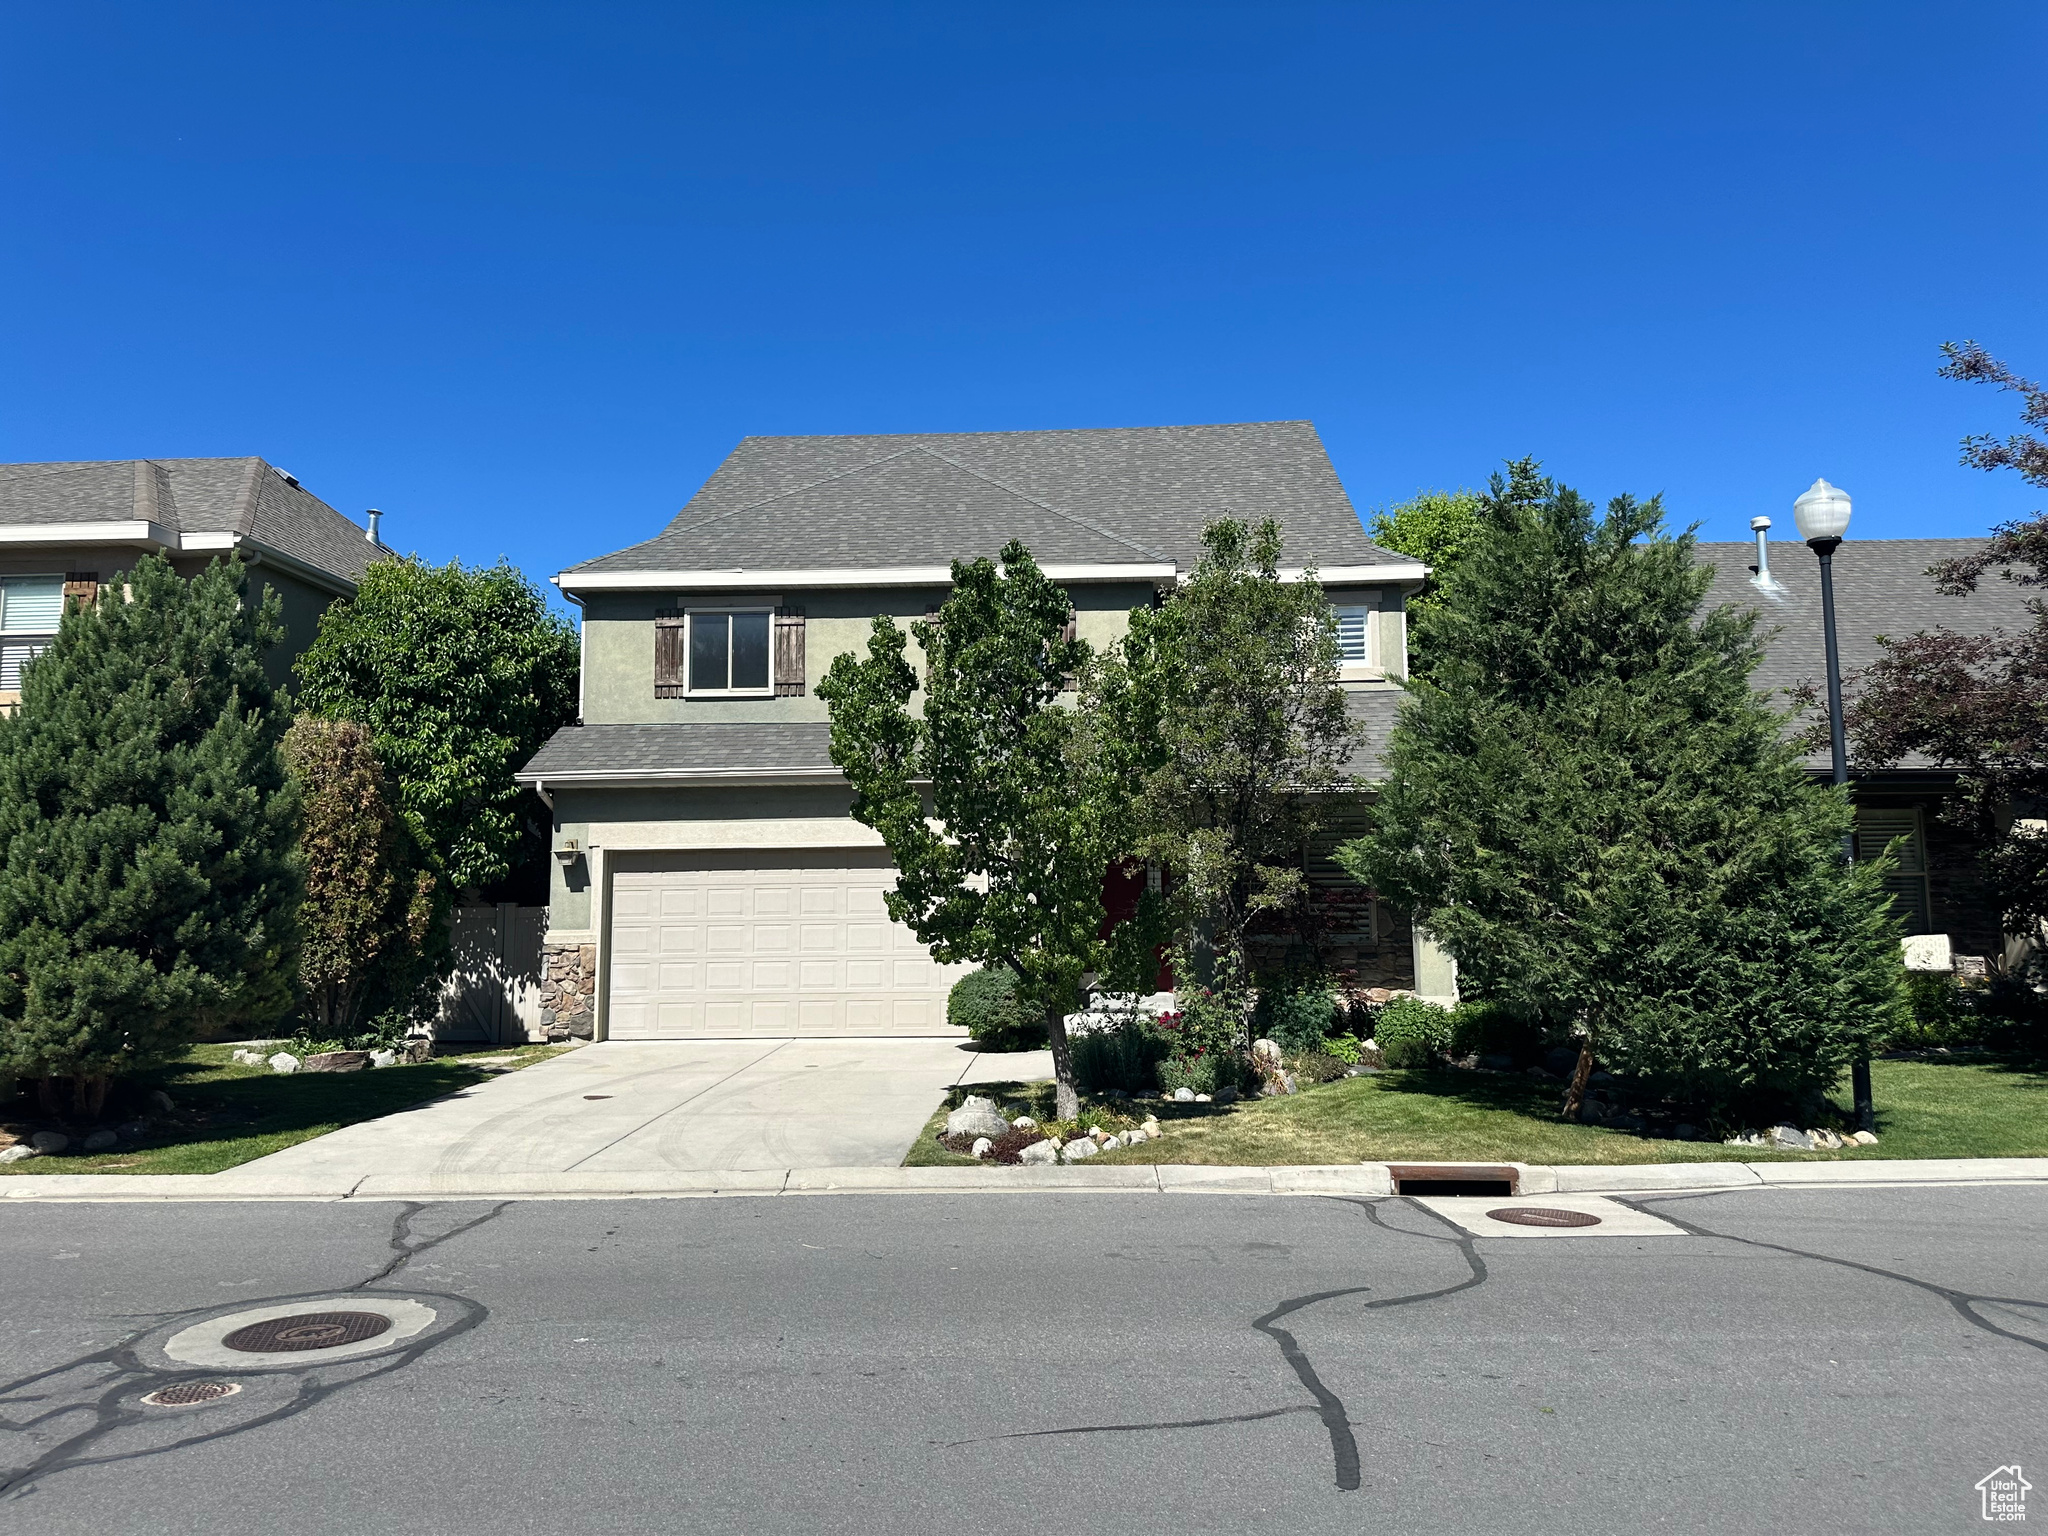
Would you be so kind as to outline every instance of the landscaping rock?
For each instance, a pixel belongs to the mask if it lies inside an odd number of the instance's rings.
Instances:
[[[1853,1133],[1849,1139],[1859,1145],[1874,1145],[1878,1143],[1878,1136],[1870,1131],[1860,1130]]]
[[[1283,1091],[1290,1096],[1299,1092],[1298,1078],[1292,1073],[1284,1073],[1282,1080]]]
[[[993,1142],[988,1136],[981,1136],[974,1141],[970,1150],[970,1155],[978,1160],[988,1156],[993,1148]]]
[[[1232,1104],[1238,1101],[1241,1096],[1239,1090],[1234,1087],[1225,1087],[1213,1096],[1213,1102],[1220,1106]]]
[[[1586,1097],[1581,1102],[1579,1119],[1584,1123],[1598,1124],[1605,1123],[1609,1116],[1608,1106],[1598,1098]]]
[[[1088,1130],[1086,1134],[1091,1137],[1099,1139],[1109,1135],[1098,1125],[1093,1125]]]
[[[1173,1091],[1173,1099],[1177,1102],[1190,1103],[1194,1101],[1195,1095],[1193,1091],[1185,1086]]]
[[[1066,1162],[1071,1163],[1081,1161],[1098,1155],[1099,1149],[1093,1141],[1086,1138],[1078,1138],[1063,1148],[1062,1156]]]
[[[1212,1095],[1200,1093],[1194,1095],[1194,1102],[1207,1104],[1213,1102]]]
[[[1838,1150],[1843,1142],[1834,1132],[1824,1129],[1809,1129],[1806,1134],[1816,1148],[1824,1150]]]
[[[50,1155],[63,1152],[70,1144],[70,1138],[61,1132],[49,1131],[42,1131],[34,1134],[30,1139],[30,1143],[36,1153]]]
[[[123,1138],[132,1140],[145,1136],[151,1130],[148,1122],[144,1120],[135,1120],[121,1124],[116,1128],[119,1135]]]
[[[1125,1145],[1138,1145],[1150,1139],[1150,1133],[1141,1127],[1125,1133],[1122,1138]]]
[[[300,1070],[301,1063],[299,1058],[286,1052],[279,1052],[268,1059],[268,1064],[273,1072],[289,1074]]]
[[[398,1058],[395,1050],[378,1050],[369,1053],[369,1063],[372,1068],[385,1068],[395,1065]]]
[[[101,1128],[92,1132],[85,1137],[82,1143],[82,1149],[89,1153],[102,1151],[115,1147],[118,1142],[118,1137],[112,1129]]]
[[[0,1151],[0,1164],[11,1163],[35,1157],[39,1154],[33,1146],[24,1144],[17,1144]]]
[[[979,1096],[969,1096],[947,1116],[945,1129],[948,1134],[991,1137],[1001,1135],[1012,1127],[1004,1120],[993,1100]]]
[[[1282,1057],[1282,1050],[1278,1043],[1269,1039],[1260,1039],[1253,1042],[1252,1053],[1255,1059],[1278,1066]]]
[[[368,1069],[370,1053],[350,1050],[311,1054],[301,1059],[300,1069],[307,1072],[351,1072]]]
[[[1023,1148],[1019,1154],[1019,1162],[1028,1165],[1050,1165],[1058,1162],[1058,1150],[1055,1143],[1049,1139],[1033,1143]]]
[[[168,1094],[159,1089],[151,1092],[148,1096],[148,1102],[159,1111],[167,1114],[175,1112],[175,1105]]]
[[[1802,1131],[1795,1127],[1787,1125],[1778,1125],[1770,1128],[1766,1134],[1766,1144],[1782,1148],[1802,1150],[1812,1150],[1812,1140]]]
[[[1673,1128],[1672,1135],[1674,1139],[1691,1141],[1697,1138],[1699,1133],[1696,1127],[1689,1123],[1681,1122]]]
[[[1013,1128],[1026,1130],[1037,1128],[1037,1122],[1030,1115],[1019,1115],[1009,1123]]]

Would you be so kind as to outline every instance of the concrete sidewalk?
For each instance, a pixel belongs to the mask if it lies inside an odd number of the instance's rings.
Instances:
[[[479,1181],[773,1171],[801,1168],[899,1164],[948,1089],[958,1083],[1050,1077],[1050,1053],[979,1054],[957,1039],[888,1037],[719,1040],[597,1044],[379,1119],[362,1121],[211,1177],[279,1187],[351,1187],[369,1176],[425,1186],[439,1179]]]
[[[1390,1196],[1396,1190],[1387,1164],[1245,1167],[1191,1165],[906,1167],[802,1167],[724,1171],[579,1169],[523,1172],[397,1170],[369,1172],[344,1166],[279,1169],[274,1156],[211,1176],[47,1175],[0,1179],[0,1200],[87,1202],[207,1200],[512,1200],[618,1198],[698,1198],[876,1193],[989,1195],[1043,1193]],[[1959,1186],[1978,1184],[2048,1184],[2048,1158],[1875,1160],[1846,1163],[1704,1163],[1618,1166],[1517,1165],[1519,1199],[1556,1193],[1640,1194],[1780,1188]]]

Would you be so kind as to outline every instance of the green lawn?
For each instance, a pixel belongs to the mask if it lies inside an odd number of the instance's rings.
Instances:
[[[130,1095],[161,1087],[175,1103],[172,1115],[150,1112],[155,1123],[148,1137],[101,1154],[57,1154],[0,1165],[0,1175],[103,1174],[205,1174],[221,1171],[352,1123],[381,1116],[464,1088],[494,1074],[466,1057],[442,1057],[418,1064],[338,1074],[304,1073],[282,1075],[231,1061],[237,1043],[192,1046],[181,1059],[127,1089]],[[565,1047],[529,1046],[474,1054],[512,1058],[501,1066],[515,1069],[560,1053]],[[0,1119],[11,1125],[34,1117],[33,1104],[18,1101],[0,1108]]]
[[[1949,1062],[1879,1061],[1872,1064],[1880,1143],[1836,1152],[1802,1153],[1659,1139],[1563,1121],[1557,1115],[1560,1087],[1517,1076],[1459,1071],[1390,1071],[1309,1088],[1292,1097],[1252,1101],[1217,1110],[1207,1106],[1147,1103],[1165,1126],[1161,1138],[1100,1156],[1101,1164],[1158,1163],[1230,1165],[1340,1164],[1367,1161],[1512,1161],[1536,1164],[1624,1164],[1662,1162],[2048,1156],[2048,1070],[2041,1065],[1978,1060]],[[936,1143],[948,1104],[938,1111],[904,1161],[907,1167],[968,1163]],[[1034,1118],[1049,1118],[1051,1085],[1003,1084],[959,1090],[1029,1104]],[[1090,1099],[1081,1119],[1114,1131],[1136,1121]]]

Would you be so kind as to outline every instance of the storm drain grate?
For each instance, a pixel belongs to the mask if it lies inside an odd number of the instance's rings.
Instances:
[[[191,1406],[218,1400],[238,1393],[242,1390],[238,1383],[215,1381],[192,1381],[164,1388],[143,1397],[142,1401],[150,1406],[171,1407]]]
[[[293,1315],[254,1323],[227,1334],[221,1342],[229,1349],[249,1353],[299,1352],[333,1348],[355,1343],[386,1333],[393,1325],[391,1318],[378,1313],[337,1311]]]
[[[1572,1228],[1599,1225],[1602,1218],[1588,1213],[1554,1208],[1528,1207],[1513,1207],[1493,1210],[1486,1213],[1490,1219],[1511,1224],[1545,1228]]]

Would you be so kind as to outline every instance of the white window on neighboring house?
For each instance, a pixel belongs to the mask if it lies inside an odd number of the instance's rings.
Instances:
[[[1896,841],[1896,866],[1884,885],[1893,898],[1895,915],[1901,919],[1906,935],[1932,932],[1927,852],[1921,811],[1917,808],[1857,808],[1855,824],[1855,856],[1860,861],[1875,859]]]
[[[1340,669],[1344,675],[1359,675],[1370,669],[1372,664],[1372,608],[1361,605],[1338,605],[1335,609]]]
[[[22,576],[0,576],[0,692],[19,692],[24,664],[49,646],[54,638],[63,612],[64,578],[60,575],[30,575]]]

